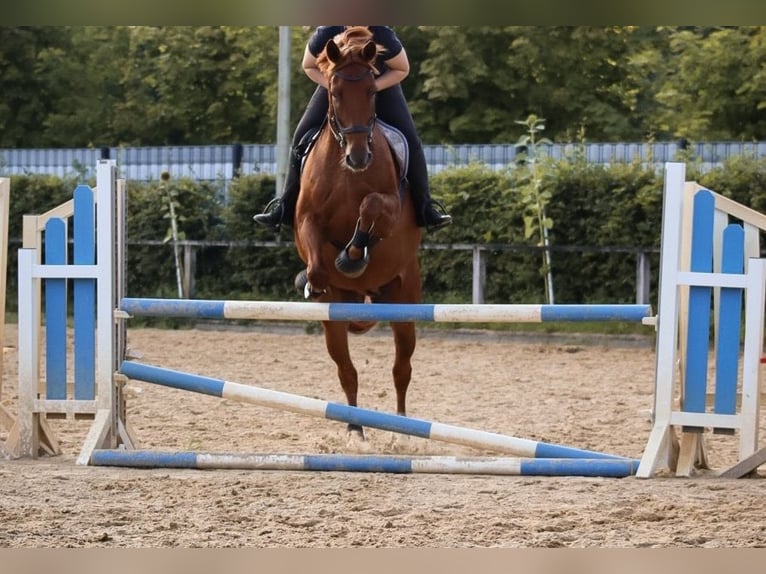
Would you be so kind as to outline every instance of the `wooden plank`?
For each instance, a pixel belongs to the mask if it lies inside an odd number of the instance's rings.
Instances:
[[[46,397],[50,399],[67,399],[66,379],[67,373],[67,355],[66,351],[67,321],[67,310],[66,279],[47,279],[45,283],[46,379]],[[45,248],[45,262],[53,264],[66,264],[67,246],[66,228],[64,222],[59,219],[50,219],[46,225]]]
[[[0,404],[0,427],[7,429],[9,429],[13,427],[16,421],[15,417],[11,413],[4,405]]]
[[[706,408],[712,408],[715,403],[715,392],[708,392],[706,398]],[[740,393],[737,393],[735,398],[736,400],[735,407],[735,411],[741,408],[742,398]],[[766,404],[766,391],[760,393],[759,404]]]
[[[676,373],[683,355],[677,352],[679,341],[679,315],[685,306],[679,304],[684,287],[679,289],[677,278],[683,253],[682,231],[685,227],[683,217],[685,185],[685,164],[676,162],[666,164],[663,193],[662,248],[660,263],[660,275],[661,279],[658,306],[657,339],[652,429],[636,474],[636,478],[650,478],[661,465],[673,468],[676,441],[670,420],[673,408]]]
[[[97,410],[97,400],[87,400],[79,401],[68,399],[33,399],[32,404],[35,412],[50,414],[58,414],[73,415],[79,413],[95,413]]]
[[[721,478],[740,478],[752,472],[766,462],[766,447],[757,451],[753,454],[717,475]]]
[[[8,241],[9,225],[10,180],[6,178],[0,178],[0,349],[5,345],[5,322],[6,300],[7,276]],[[4,369],[3,368],[3,355],[0,355],[0,400],[2,400],[3,392],[2,393]]]
[[[707,383],[709,344],[709,335],[711,300],[712,291],[710,287],[691,285],[689,289],[689,302],[687,320],[686,374],[684,382],[682,410],[689,412],[704,412]],[[690,259],[690,272],[708,273],[712,272],[713,250],[714,202],[712,194],[703,190],[695,194]],[[688,432],[693,429],[683,429]]]
[[[715,209],[726,213],[735,218],[740,220],[747,225],[751,225],[760,229],[766,232],[766,215],[754,210],[739,203],[716,192],[708,189],[700,185],[695,181],[686,182],[686,188],[693,193],[700,190],[705,190],[713,195],[715,202]]]
[[[41,416],[37,418],[39,423],[38,440],[39,449],[49,456],[56,456],[62,453],[59,443],[50,427],[44,417]]]
[[[11,427],[4,446],[5,455],[14,458],[18,458],[21,454],[20,426],[18,422]]]
[[[73,283],[74,307],[74,399],[79,400],[95,400],[95,345],[96,323],[95,313],[96,299],[96,279],[74,279]],[[74,222],[73,226],[74,238],[73,261],[74,265],[95,265],[95,203],[92,190],[87,185],[79,185],[74,192]]]
[[[740,344],[743,290],[739,289],[721,288],[720,295],[717,342],[716,349],[716,372],[714,412],[722,414],[735,414],[736,405]],[[744,269],[744,230],[740,225],[730,224],[723,232],[723,248],[721,266],[721,273],[742,274]]]
[[[741,391],[742,401],[739,415],[742,420],[740,427],[740,441],[739,458],[743,459],[754,453],[758,448],[759,443],[758,439],[760,414],[761,374],[761,362],[763,354],[764,328],[764,309],[766,305],[766,259],[749,259],[748,276],[750,283],[746,289],[745,310],[745,337],[742,361],[742,374]]]
[[[47,223],[51,219],[68,219],[74,212],[74,200],[72,199],[57,206],[42,214],[35,216],[37,221],[36,230],[37,232],[43,231]]]
[[[680,447],[676,464],[676,476],[681,477],[690,477],[697,461],[697,455],[701,447],[701,443],[702,437],[701,433],[690,432],[686,432],[681,434]]]
[[[112,412],[108,409],[99,409],[93,422],[76,461],[76,465],[88,465],[93,451],[98,448],[104,448],[104,445],[108,445],[112,448],[116,447],[116,441],[112,436]]]
[[[711,191],[714,197],[716,209],[723,211],[740,220],[747,224],[752,225],[762,230],[766,231],[766,215],[760,213],[717,193]]]
[[[670,416],[671,423],[675,425],[680,425],[684,427],[696,427],[703,428],[707,427],[714,428],[741,428],[742,424],[742,417],[741,413],[732,415],[703,412],[673,411]]]

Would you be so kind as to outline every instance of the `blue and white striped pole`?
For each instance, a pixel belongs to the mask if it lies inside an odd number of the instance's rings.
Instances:
[[[596,321],[621,321],[640,322],[652,316],[651,305],[625,304],[582,305],[508,304],[455,304],[335,303],[255,301],[196,300],[137,298],[124,298],[120,305],[120,310],[133,316],[172,317],[211,319],[297,320],[336,321],[404,321],[536,323],[558,321],[575,322]]]
[[[624,477],[635,474],[639,461],[627,459],[555,459],[433,456],[345,455],[327,454],[310,455],[294,454],[216,454],[212,453],[115,450],[95,450],[91,456],[90,465],[143,468],[226,469],[251,470],[370,472],[406,474],[410,473],[545,476]]]
[[[522,457],[541,458],[627,459],[613,455],[471,429],[360,408],[301,396],[153,366],[125,360],[121,366],[121,373],[132,379],[153,383],[165,386],[318,417],[430,439],[438,441],[507,453]]]

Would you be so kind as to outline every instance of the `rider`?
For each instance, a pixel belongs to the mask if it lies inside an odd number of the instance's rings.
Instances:
[[[452,221],[451,216],[437,210],[437,205],[443,212],[443,205],[431,199],[425,157],[421,143],[407,105],[400,83],[409,74],[409,62],[403,46],[391,26],[369,26],[374,41],[386,48],[384,54],[378,56],[375,64],[378,71],[376,78],[376,113],[381,120],[399,129],[408,141],[410,156],[407,176],[415,206],[417,225],[433,230],[449,225]],[[282,195],[269,203],[263,213],[253,216],[258,224],[279,229],[281,223],[292,226],[295,208],[299,194],[301,158],[297,147],[306,134],[320,126],[325,119],[328,109],[327,79],[316,65],[317,59],[328,41],[345,30],[346,26],[318,26],[306,44],[302,65],[304,71],[311,80],[318,84],[294,133],[287,173]]]

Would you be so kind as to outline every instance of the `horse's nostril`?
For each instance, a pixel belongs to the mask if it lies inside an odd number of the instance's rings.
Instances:
[[[368,165],[371,154],[368,153],[366,156],[359,156],[352,154],[347,154],[345,158],[346,164],[351,168],[356,170],[363,169]]]

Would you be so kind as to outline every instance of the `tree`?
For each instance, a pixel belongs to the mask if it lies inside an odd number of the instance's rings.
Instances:
[[[670,37],[671,71],[663,76],[656,94],[658,106],[651,118],[659,132],[692,140],[763,139],[766,133],[766,27],[725,27],[714,29],[697,28],[674,30]]]
[[[507,66],[498,56],[508,51],[513,36],[504,27],[421,27],[421,31],[428,39],[427,57],[419,65],[421,91],[419,98],[410,100],[411,108],[424,140],[429,143],[484,143],[496,141],[511,141],[502,127],[512,123],[516,108],[508,96],[510,88]]]
[[[402,86],[424,143],[432,144],[510,143],[516,140],[516,117],[546,117],[546,131],[552,141],[632,141],[677,139],[766,139],[766,27],[396,26],[407,51],[412,71]],[[276,141],[278,46],[278,26],[118,27],[0,27],[0,69],[4,82],[0,98],[0,147],[78,147],[255,143],[270,144]],[[299,66],[310,27],[293,27],[292,55],[291,122],[295,126],[315,86]]]
[[[3,79],[2,93],[0,97],[0,147],[31,147],[47,145],[43,136],[43,125],[47,117],[55,107],[59,96],[55,85],[39,66],[39,56],[41,51],[55,49],[63,50],[68,43],[68,29],[53,27],[0,27],[0,75]]]
[[[114,128],[119,108],[124,96],[120,83],[127,56],[128,32],[125,27],[99,27],[88,26],[70,28],[67,43],[62,46],[48,46],[38,53],[37,73],[44,79],[54,102],[41,126],[43,145],[53,147],[95,147],[116,145]]]
[[[259,123],[257,119],[263,106],[263,87],[256,72],[250,68],[248,42],[241,29],[218,27],[137,27],[130,30],[129,64],[124,71],[122,82],[125,98],[119,106],[114,130],[121,143],[136,145],[160,145],[205,144],[237,141],[246,130],[257,130]]]

